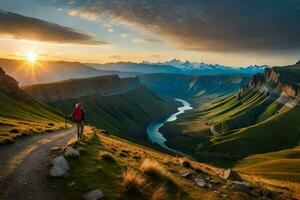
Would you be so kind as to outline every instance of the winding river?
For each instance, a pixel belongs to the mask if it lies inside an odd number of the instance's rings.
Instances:
[[[178,107],[178,112],[175,113],[171,115],[166,118],[150,123],[148,127],[147,126],[147,131],[148,137],[153,143],[157,143],[158,144],[162,147],[170,151],[174,152],[178,154],[183,154],[180,152],[175,150],[168,147],[165,143],[167,140],[159,130],[162,127],[168,122],[174,121],[177,120],[177,116],[184,113],[188,110],[192,110],[193,109],[190,104],[186,101],[181,99],[175,98],[175,100],[183,104],[182,105],[181,107]]]

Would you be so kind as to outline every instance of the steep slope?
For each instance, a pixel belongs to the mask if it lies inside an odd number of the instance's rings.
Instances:
[[[187,98],[196,97],[213,94],[220,96],[233,94],[238,91],[241,86],[249,84],[248,83],[251,77],[238,75],[234,76],[205,76],[195,75],[173,74],[147,74],[143,75],[139,75],[141,82],[152,90],[160,94]]]
[[[127,73],[123,72],[113,71],[109,69],[105,70],[98,70],[96,69],[78,62],[53,61],[39,61],[35,63],[30,63],[26,61],[21,60],[0,59],[0,64],[9,75],[13,77],[19,81],[21,85],[26,85],[40,83],[50,82],[68,79],[73,78],[82,78],[102,75],[106,75],[117,74],[123,77],[132,77],[136,75],[136,73]]]
[[[81,141],[70,144],[74,147],[81,147],[80,159],[68,159],[70,166],[69,176],[61,179],[57,179],[58,187],[63,189],[66,195],[70,199],[81,199],[84,194],[97,188],[103,192],[105,199],[126,199],[130,200],[151,199],[179,199],[184,200],[199,199],[226,199],[230,200],[241,199],[266,199],[267,197],[273,199],[283,199],[291,197],[290,193],[293,189],[291,184],[284,183],[280,186],[287,186],[288,191],[257,179],[251,180],[242,175],[244,181],[250,181],[252,185],[251,190],[258,190],[265,191],[264,194],[256,196],[248,190],[236,189],[230,186],[231,181],[222,180],[218,175],[223,169],[192,161],[186,158],[180,158],[166,154],[117,138],[111,137],[103,133],[99,130],[91,129],[87,129],[85,136]],[[194,176],[203,181],[207,186],[201,187],[193,179]],[[162,191],[157,189],[162,187]],[[183,174],[189,174],[187,177]],[[296,197],[294,193],[292,197]],[[129,174],[126,172],[133,172]]]
[[[248,88],[244,88],[236,95],[214,102],[206,109],[202,110],[204,116],[211,124],[216,134],[210,138],[208,142],[202,145],[197,154],[199,159],[217,163],[222,165],[230,163],[220,160],[226,158],[227,161],[235,161],[253,155],[245,160],[240,166],[246,167],[247,163],[250,165],[254,164],[259,169],[261,158],[266,157],[266,162],[271,161],[265,166],[274,164],[274,170],[278,165],[279,169],[278,174],[283,174],[288,171],[298,173],[291,166],[293,162],[289,156],[290,152],[294,152],[293,148],[297,148],[300,141],[300,109],[298,104],[299,100],[299,84],[300,80],[299,73],[299,63],[293,66],[281,67],[276,67],[272,69],[266,69],[263,75],[258,74],[254,76],[250,83]],[[278,153],[270,153],[255,156],[254,154],[265,153],[279,151]],[[299,159],[298,154],[292,153],[294,159]],[[283,156],[281,161],[279,160],[275,161],[274,158],[280,158],[279,154]],[[299,182],[298,175],[294,177]],[[285,153],[280,153],[280,151],[285,151]],[[260,169],[261,174],[264,170]],[[286,160],[283,160],[284,156]]]
[[[60,82],[22,87],[25,91],[50,105],[62,111],[66,114],[70,114],[76,102],[80,102],[84,105],[87,115],[87,122],[98,127],[104,128],[124,138],[144,143],[148,141],[145,130],[148,124],[152,121],[164,117],[173,112],[176,108],[176,103],[159,97],[152,92],[140,83],[139,79],[135,78],[120,78],[116,75],[106,76],[83,79],[74,79]]]
[[[28,135],[36,133],[45,132],[49,132],[55,129],[64,128],[64,119],[59,112],[32,98],[19,89],[18,82],[10,76],[6,75],[4,71],[0,67],[0,143],[4,143],[13,141],[16,138],[23,135]]]

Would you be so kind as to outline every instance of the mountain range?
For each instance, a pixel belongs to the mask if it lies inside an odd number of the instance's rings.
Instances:
[[[140,63],[122,62],[115,63],[97,64],[86,64],[102,70],[108,69],[120,71],[136,72],[143,73],[169,73],[192,74],[211,75],[215,75],[220,74],[224,75],[241,74],[247,74],[251,75],[257,73],[262,73],[264,69],[268,65],[264,65],[258,66],[259,65],[254,65],[243,67],[233,67],[225,66],[217,64],[208,64],[195,62],[185,61],[185,62],[175,59],[169,60],[171,61],[153,63],[144,61]]]

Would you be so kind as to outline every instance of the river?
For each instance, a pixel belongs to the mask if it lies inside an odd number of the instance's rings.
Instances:
[[[148,137],[153,143],[157,143],[158,144],[162,147],[178,154],[183,154],[180,152],[175,150],[168,147],[165,143],[167,140],[159,130],[162,127],[168,122],[175,121],[177,120],[177,116],[184,113],[188,110],[192,110],[193,109],[190,104],[186,101],[181,99],[175,98],[175,100],[183,104],[182,105],[181,107],[178,107],[178,111],[175,113],[171,115],[166,118],[155,121],[149,124],[148,128],[147,126],[147,131]]]

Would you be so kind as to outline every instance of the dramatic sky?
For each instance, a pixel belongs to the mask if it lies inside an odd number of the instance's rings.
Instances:
[[[29,52],[34,52],[38,54],[40,59],[49,60],[61,60],[102,63],[107,62],[126,61],[139,62],[144,60],[151,61],[163,61],[174,58],[235,66],[243,66],[253,64],[283,65],[293,63],[300,59],[300,0],[27,0],[0,0],[0,57],[13,58],[21,58]]]

